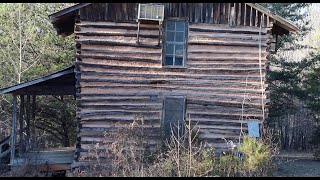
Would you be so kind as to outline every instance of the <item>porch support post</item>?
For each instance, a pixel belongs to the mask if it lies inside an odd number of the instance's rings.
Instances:
[[[25,147],[24,146],[25,142],[24,144],[24,134],[23,136],[24,128],[24,110],[25,112],[24,103],[24,95],[20,95],[20,102],[19,117],[20,115],[19,120],[19,139],[20,137],[19,142],[19,155],[21,156],[24,151]]]
[[[36,104],[36,95],[33,95],[32,98],[32,122],[33,120],[32,129],[32,134],[35,135],[35,118]]]
[[[17,129],[17,98],[15,94],[13,94],[13,104],[12,119],[13,119],[12,122],[12,127],[11,142],[11,146],[10,163],[12,166],[13,162],[15,154],[16,137]]]
[[[30,146],[29,148],[30,144],[30,133],[31,135],[30,128],[30,95],[27,95],[26,113],[26,136],[27,134],[26,139],[26,150],[28,153]]]

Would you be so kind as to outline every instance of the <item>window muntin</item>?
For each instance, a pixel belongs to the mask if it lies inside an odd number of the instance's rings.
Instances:
[[[176,136],[178,135],[178,131],[181,138],[184,133],[184,125],[185,119],[186,105],[186,101],[185,97],[165,97],[163,104],[163,118],[162,125],[163,135],[163,140],[170,138],[172,134],[172,133]]]
[[[165,33],[164,58],[163,65],[166,66],[185,66],[186,56],[186,52],[187,32],[187,21],[183,20],[167,20],[166,23]]]

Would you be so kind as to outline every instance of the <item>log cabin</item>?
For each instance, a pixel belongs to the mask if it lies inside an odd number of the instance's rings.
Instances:
[[[268,66],[268,56],[276,51],[276,40],[279,35],[287,35],[298,31],[297,26],[285,19],[256,4],[249,3],[92,3],[80,3],[50,15],[49,18],[58,34],[64,36],[75,35],[74,82],[74,86],[69,88],[71,94],[76,95],[78,131],[76,147],[74,154],[73,168],[85,164],[88,160],[88,150],[92,144],[101,142],[115,128],[120,128],[133,122],[137,114],[143,116],[146,138],[150,148],[156,149],[165,137],[170,136],[172,124],[179,123],[182,127],[185,121],[189,121],[200,130],[199,137],[218,150],[228,148],[225,140],[237,141],[242,132],[258,137],[264,122],[268,116],[268,95],[266,79],[266,73]],[[11,93],[19,96],[18,89],[3,89],[0,94]],[[55,88],[59,89],[58,84],[54,84]],[[65,79],[66,73],[60,76]],[[50,82],[51,78],[43,80]],[[30,95],[37,95],[31,91]],[[12,140],[13,146],[16,141]]]

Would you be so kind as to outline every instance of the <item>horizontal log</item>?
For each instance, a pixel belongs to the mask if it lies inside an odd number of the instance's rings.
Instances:
[[[107,134],[105,133],[111,134],[115,134],[119,132],[122,132],[128,130],[128,127],[116,127],[118,126],[112,127],[91,127],[85,126],[87,127],[82,127],[80,130],[81,133],[98,133]],[[157,134],[155,133],[160,133],[160,127],[148,127],[142,126],[137,128],[140,130],[142,130],[143,127],[143,132],[151,132]]]
[[[118,46],[108,45],[101,45],[85,44],[81,44],[81,49],[78,50],[86,49],[99,50],[99,51],[101,50],[105,52],[106,51],[111,51],[117,53],[115,52],[124,53],[128,52],[140,54],[146,52],[146,54],[151,53],[157,53],[162,54],[162,50],[161,48],[157,49],[146,48],[142,47],[135,47],[127,46],[124,48],[119,48]]]
[[[123,114],[108,115],[108,117],[99,115],[95,115],[88,117],[81,117],[81,119],[79,119],[79,123],[81,121],[86,121],[90,122],[91,120],[94,121],[104,121],[105,119],[122,120],[122,119],[133,120],[138,119],[139,120],[140,118],[147,119],[150,121],[156,121],[158,118],[158,121],[161,117],[161,114],[147,115],[142,112],[139,113],[123,115]],[[140,117],[138,118],[137,118],[137,114]]]
[[[185,68],[167,68],[147,67],[136,67],[138,66],[133,67],[125,66],[105,65],[91,63],[81,62],[77,61],[79,62],[75,62],[76,66],[80,67],[84,66],[89,68],[106,69],[117,69],[118,71],[123,70],[136,70],[145,71],[164,72],[176,72],[195,73],[208,73],[209,76],[212,73],[217,73],[230,74],[237,75],[242,74],[258,73],[260,72],[259,69],[255,70],[204,70]],[[265,70],[262,72],[265,73]]]
[[[100,28],[117,29],[122,29],[133,30],[137,30],[138,28],[137,24],[123,25],[118,25],[120,24],[115,25],[103,24],[94,24],[90,23],[92,24],[86,23],[87,24],[81,23],[77,23],[76,26],[80,27],[81,30],[81,27],[85,27]],[[157,25],[155,26],[140,26],[140,29],[143,30],[157,30],[160,28]]]
[[[268,45],[265,43],[257,44],[259,43],[250,43],[242,42],[244,43],[240,42],[214,42],[198,41],[188,41],[188,44],[191,45],[211,45],[212,47],[212,45],[216,46],[214,45],[221,46],[234,46],[251,47],[259,47],[259,46],[263,47],[267,47]]]
[[[189,23],[189,27],[192,28],[210,29],[228,30],[232,30],[243,31],[257,32],[261,31],[266,33],[267,32],[267,28],[262,28],[251,26],[231,26],[227,24],[218,24],[200,23]]]
[[[109,118],[100,117],[102,118],[96,118],[92,119],[92,118],[87,119],[83,118],[78,122],[85,123],[95,123],[104,122],[109,123],[109,122],[113,123],[117,122],[132,123],[135,119],[139,124],[142,123],[133,116],[126,118],[120,116],[116,118],[107,117]],[[145,123],[153,123],[159,124],[160,120],[159,116],[158,118],[143,117],[144,124]]]
[[[243,126],[246,126],[249,120],[247,119],[242,119],[239,117],[236,119],[223,119],[219,118],[221,119],[209,118],[196,118],[192,115],[188,113],[188,117],[186,121],[188,124],[189,118],[193,123],[194,124],[199,124],[201,122],[223,122],[228,123],[239,124],[237,125],[243,124]],[[255,121],[259,121],[258,119]],[[190,115],[190,118],[189,116]]]
[[[248,51],[251,49],[249,49],[246,51],[234,51],[218,50],[214,50],[216,49],[210,50],[193,49],[192,50],[188,49],[188,55],[191,54],[191,55],[194,54],[196,55],[201,54],[219,54],[227,56],[232,55],[257,55],[260,53],[257,51]],[[267,54],[267,52],[266,51],[262,51],[262,54],[263,56]]]
[[[87,117],[99,115],[104,115],[102,116],[109,115],[132,115],[139,114],[142,112],[140,111],[130,111],[126,110],[120,111],[105,111],[107,110],[103,111],[88,112],[84,112],[76,113],[81,117]],[[159,115],[159,112],[143,112],[143,115],[148,116]]]
[[[161,46],[148,44],[144,44],[138,43],[140,44],[134,43],[117,42],[112,41],[108,41],[92,40],[76,40],[77,43],[85,44],[102,45],[118,46],[122,46],[137,47],[149,48],[156,49],[161,49]]]
[[[152,45],[157,46],[158,44],[158,38],[147,38],[139,37],[139,44],[137,42],[137,38],[135,37],[117,36],[80,36],[75,40],[79,42],[90,40],[92,41],[107,42],[112,42],[125,43],[136,44]]]
[[[76,55],[77,58],[79,58],[79,57],[84,59],[85,58],[90,58],[102,60],[114,60],[126,62],[125,61],[143,62],[154,63],[159,63],[157,64],[161,63],[160,59],[158,60],[147,58],[149,59],[143,58],[135,58],[123,56],[118,57],[114,56],[109,56],[103,55],[105,56],[91,55],[86,55],[80,54],[82,55]]]
[[[253,31],[237,29],[236,30],[226,29],[217,29],[202,28],[191,26],[189,28],[190,33],[191,32],[203,32],[220,33],[224,33],[241,34],[259,34],[259,32],[257,31]],[[261,35],[265,35],[268,33],[264,32],[261,32]]]
[[[78,107],[82,109],[91,110],[91,109],[96,110],[118,110],[116,109],[126,110],[147,111],[145,110],[154,111],[161,110],[162,106],[162,104],[158,105],[99,105],[87,105],[79,104]]]
[[[188,115],[189,115],[196,119],[200,118],[203,119],[223,119],[238,120],[242,118],[248,120],[254,119],[258,120],[262,120],[262,116],[250,114],[243,114],[243,115],[240,113],[231,113],[233,114],[227,113],[193,113],[188,113]],[[194,125],[197,123],[193,124]]]
[[[86,32],[80,31],[82,32],[77,32],[76,35],[87,36],[95,36],[99,37],[110,36],[117,36],[122,37],[120,36],[127,37],[135,37],[138,35],[135,33],[111,33],[107,31],[108,32],[94,32],[88,31],[90,32]],[[159,35],[147,34],[139,33],[139,37],[144,38],[159,38]]]
[[[194,105],[189,105],[188,103],[187,107],[187,111],[188,113],[201,112],[208,114],[212,113],[210,112],[216,113],[214,112],[228,113],[232,114],[236,113],[240,113],[240,116],[242,112],[245,114],[251,114],[249,113],[256,114],[262,114],[262,112],[261,108],[251,108],[247,107],[242,109],[241,106],[239,107],[218,106],[212,106]]]
[[[83,89],[81,96],[86,97],[99,97],[112,96],[116,97],[127,96],[135,96],[156,94],[160,97],[169,96],[173,96],[177,95],[184,96],[190,98],[190,97],[197,98],[220,98],[230,99],[230,98],[243,100],[245,94],[246,98],[246,99],[255,100],[261,100],[261,97],[267,98],[265,97],[268,95],[269,91],[265,91],[263,96],[262,97],[261,93],[256,94],[250,93],[221,92],[211,93],[212,92],[186,91],[177,90],[165,91],[157,91],[146,89],[147,90],[141,92],[140,90],[135,91],[131,90],[130,91],[121,89],[115,89],[114,88],[115,92],[111,92],[106,89],[106,90],[102,89],[98,89],[94,91],[91,89]],[[77,93],[78,98],[81,94]]]
[[[90,71],[85,70],[81,71],[77,71],[75,72],[84,76],[98,76],[115,78],[120,76],[124,78],[126,77],[131,78],[142,78],[146,79],[161,78],[168,78],[172,79],[174,78],[178,80],[187,79],[196,81],[197,80],[219,81],[230,82],[239,82],[239,83],[247,81],[248,84],[253,83],[251,84],[259,83],[260,85],[260,75],[248,75],[244,76],[238,75],[232,75],[228,74],[222,75],[217,74],[213,75],[205,74],[177,74],[171,73],[170,74],[163,72],[165,73],[153,73],[151,74],[150,72],[146,74],[146,72],[134,72],[132,73],[127,71],[123,72],[104,72]]]
[[[83,48],[82,46],[81,51],[84,52],[99,53],[117,55],[115,54],[124,55],[129,55],[129,56],[133,55],[146,56],[144,55],[157,56],[155,57],[163,55],[160,53],[162,52],[156,52],[142,51],[138,52],[136,51],[132,51],[132,49],[127,49],[129,50],[124,49],[114,50],[104,49],[102,46],[100,49],[94,48]]]
[[[244,34],[223,33],[216,33],[208,32],[210,33],[204,32],[200,32],[190,31],[188,34],[190,38],[208,38],[224,40],[225,39],[232,40],[236,40],[253,41],[258,41],[261,39],[262,41],[266,41],[269,40],[268,34],[261,36],[258,35],[260,34],[255,35],[251,34],[250,35]]]
[[[201,50],[202,51],[232,51],[236,52],[241,51],[245,52],[252,51],[252,52],[259,53],[259,46],[253,47],[255,46],[233,46],[215,45],[209,45],[197,44],[199,45],[192,44],[188,44],[188,51],[197,51]],[[267,47],[261,47],[261,52],[263,53],[265,52],[266,54]]]
[[[131,90],[136,90],[134,91],[141,90],[157,90],[162,91],[167,90],[186,91],[190,91],[202,93],[219,93],[217,92],[224,93],[241,93],[256,94],[260,94],[265,91],[265,90],[258,87],[256,89],[250,88],[240,88],[226,87],[216,86],[218,87],[210,86],[205,87],[203,86],[190,86],[188,87],[184,86],[180,86],[171,84],[170,86],[168,85],[159,84],[141,85],[133,84],[127,85],[129,84],[123,84],[111,83],[108,85],[89,85],[81,84],[82,91],[93,89],[99,90],[99,89],[103,90],[104,89],[111,91],[114,89]]]
[[[195,36],[191,37],[188,37],[188,41],[189,43],[196,42],[203,42],[212,43],[216,42],[223,43],[245,43],[253,45],[260,44],[267,44],[269,40],[265,39],[263,41],[261,37],[261,41],[255,40],[251,40],[235,39],[231,39],[227,37],[223,38],[224,37],[216,38],[208,36],[205,37],[201,36],[193,37]]]
[[[95,21],[82,20],[80,21],[82,22],[78,23],[75,24],[80,26],[83,25],[100,25],[117,26],[133,26],[137,27],[137,23],[135,22],[129,21],[131,22],[120,22],[104,21]],[[140,27],[158,27],[158,24],[147,24],[141,23]]]
[[[206,107],[209,106],[215,106],[232,107],[240,107],[244,106],[246,108],[260,108],[262,103],[252,102],[248,100],[242,101],[232,101],[222,100],[212,101],[198,100],[190,99],[192,100],[187,99],[187,104],[190,105],[190,108],[193,104],[198,105],[202,105]]]
[[[160,79],[154,80],[146,80],[124,79],[104,79],[90,78],[82,77],[81,80],[80,85],[83,87],[94,85],[107,85],[105,86],[111,85],[108,83],[112,83],[115,85],[124,84],[128,85],[133,83],[132,87],[133,86],[156,85],[160,85],[161,84],[165,85],[169,85],[172,87],[178,86],[179,85],[183,86],[196,87],[200,85],[203,87],[213,88],[214,87],[237,88],[242,88],[250,90],[253,89],[261,88],[261,84],[252,84],[244,82],[240,83],[234,82],[228,82],[206,81],[202,80],[197,81],[189,80],[177,80],[173,79],[167,80]],[[102,82],[100,83],[94,83],[96,82]]]
[[[134,96],[130,97],[129,99],[129,97],[121,98],[122,97],[110,98],[85,98],[79,99],[77,100],[81,103],[95,102],[106,103],[113,103],[111,104],[118,103],[133,103],[131,102],[137,103],[141,103],[150,102],[148,103],[162,102],[162,99],[155,97],[149,97],[137,98]]]

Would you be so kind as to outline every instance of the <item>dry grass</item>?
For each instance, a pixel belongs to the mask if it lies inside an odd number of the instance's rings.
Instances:
[[[184,134],[179,137],[179,132],[172,134],[169,140],[164,142],[164,147],[158,152],[152,152],[147,148],[143,128],[143,118],[137,118],[133,123],[126,128],[118,131],[113,137],[112,144],[103,147],[107,147],[101,151],[101,144],[95,144],[89,152],[92,154],[91,159],[91,165],[81,171],[78,169],[73,172],[74,176],[98,176],[103,177],[107,176],[118,177],[167,177],[171,176],[176,177],[209,177],[218,176],[225,177],[244,176],[248,177],[257,176],[269,176],[273,169],[272,158],[277,151],[269,132],[264,134],[263,139],[257,139],[250,137],[244,136],[241,143],[234,143],[233,147],[220,156],[215,155],[215,150],[199,139],[198,134],[198,129],[190,126],[190,118],[186,121]],[[179,130],[177,127],[173,128]]]

